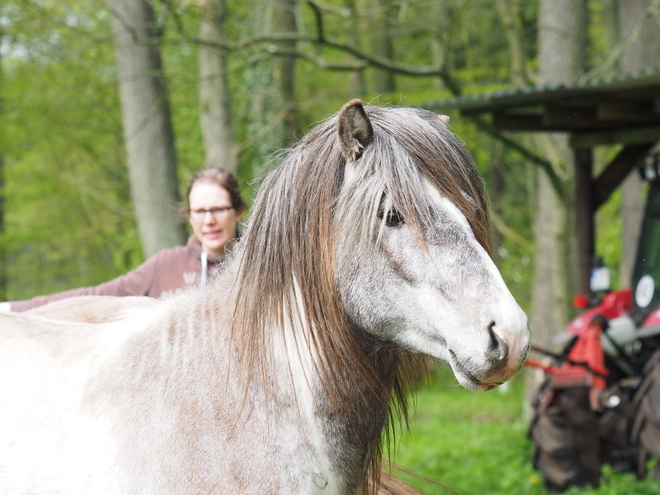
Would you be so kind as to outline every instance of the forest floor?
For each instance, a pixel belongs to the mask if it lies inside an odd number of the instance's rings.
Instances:
[[[448,367],[440,365],[429,384],[417,393],[410,420],[410,432],[399,433],[394,464],[419,476],[413,477],[401,472],[396,474],[427,495],[446,495],[454,493],[462,495],[546,495],[550,493],[543,486],[541,475],[531,465],[532,444],[527,437],[527,424],[523,417],[523,378],[520,374],[504,387],[487,393],[471,392],[459,386]],[[641,495],[660,494],[660,484],[650,480],[637,480],[633,474],[619,474],[605,466],[600,488],[572,488],[565,495]]]

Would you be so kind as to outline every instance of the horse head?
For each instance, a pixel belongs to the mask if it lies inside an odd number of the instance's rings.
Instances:
[[[460,384],[469,389],[488,390],[504,382],[520,369],[529,351],[529,335],[526,316],[508,290],[488,251],[488,217],[482,182],[468,153],[448,128],[446,119],[426,111],[407,108],[364,107],[358,99],[344,105],[337,118],[337,141],[345,158],[343,181],[335,203],[334,228],[337,237],[335,262],[338,292],[351,326],[369,333],[380,343],[389,343],[415,353],[423,353],[449,364]]]

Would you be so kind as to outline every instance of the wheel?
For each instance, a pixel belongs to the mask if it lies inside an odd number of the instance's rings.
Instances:
[[[660,458],[660,351],[657,351],[643,368],[643,380],[635,395],[634,403],[635,419],[631,434],[631,442],[638,447],[638,455],[637,470],[638,476],[642,477],[646,475],[646,463],[653,457]],[[660,466],[656,465],[652,474],[656,480],[660,482]]]
[[[529,435],[534,443],[533,466],[542,473],[545,486],[552,491],[562,491],[573,485],[580,486],[591,485],[595,487],[599,484],[601,462],[599,457],[600,447],[597,415],[591,410],[589,403],[589,390],[585,387],[551,390],[548,381],[541,387],[534,404],[535,414],[529,429]],[[549,404],[544,402],[550,397]]]
[[[621,407],[606,410],[599,418],[600,459],[601,463],[610,465],[614,471],[622,473],[629,472],[635,472],[637,463],[637,451],[630,441],[630,432],[632,424],[632,417],[630,413],[632,406],[631,394],[627,391],[621,394]]]

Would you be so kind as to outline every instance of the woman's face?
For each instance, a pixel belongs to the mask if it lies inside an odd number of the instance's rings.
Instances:
[[[204,251],[208,254],[209,260],[214,261],[224,256],[224,249],[228,241],[237,237],[237,225],[243,215],[243,211],[238,211],[233,205],[229,193],[223,188],[214,183],[204,182],[198,182],[192,188],[189,195],[189,205],[190,209],[189,218],[195,236],[200,242]]]

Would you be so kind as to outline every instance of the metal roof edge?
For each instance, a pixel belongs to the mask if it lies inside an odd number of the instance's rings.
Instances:
[[[554,83],[536,86],[515,87],[483,93],[474,93],[442,100],[434,100],[420,103],[419,107],[437,111],[443,111],[455,109],[465,113],[485,111],[504,107],[533,105],[571,96],[575,97],[581,94],[587,94],[632,90],[647,87],[660,87],[660,70],[650,69],[639,73],[594,79],[572,84],[560,84]]]

